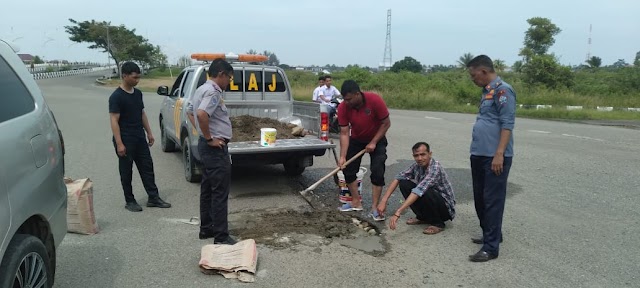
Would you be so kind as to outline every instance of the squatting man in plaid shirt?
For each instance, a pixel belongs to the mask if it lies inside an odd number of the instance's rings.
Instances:
[[[401,206],[393,215],[389,225],[390,229],[395,230],[399,218],[401,214],[409,206],[416,216],[416,218],[410,218],[405,224],[410,225],[427,224],[427,228],[422,233],[430,235],[437,234],[444,230],[445,226],[445,221],[453,220],[455,216],[455,198],[453,190],[447,175],[440,163],[431,157],[432,153],[429,144],[422,142],[418,142],[412,147],[412,151],[415,162],[404,171],[400,172],[389,186],[377,208],[379,215],[384,215],[389,198],[398,186],[405,200]]]

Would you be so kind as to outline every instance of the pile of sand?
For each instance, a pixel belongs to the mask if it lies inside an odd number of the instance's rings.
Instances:
[[[291,139],[298,138],[304,135],[301,131],[300,127],[294,124],[287,124],[274,119],[257,117],[246,115],[230,117],[233,130],[233,134],[231,142],[260,141],[261,135],[260,128],[275,128],[277,131],[276,139]]]

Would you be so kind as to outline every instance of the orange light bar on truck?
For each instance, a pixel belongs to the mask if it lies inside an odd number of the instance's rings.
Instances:
[[[231,53],[227,54],[219,53],[195,53],[191,54],[191,58],[198,61],[212,61],[216,59],[234,60],[241,62],[263,62],[268,60],[268,57],[264,55],[248,54],[235,54]]]

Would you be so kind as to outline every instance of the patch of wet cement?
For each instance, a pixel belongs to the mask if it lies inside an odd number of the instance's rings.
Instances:
[[[375,256],[383,256],[389,249],[389,245],[374,225],[349,213],[345,213],[332,209],[326,209],[307,211],[300,211],[288,209],[274,209],[267,211],[245,211],[229,215],[230,229],[231,234],[241,239],[253,239],[259,244],[263,244],[275,249],[283,249],[292,247],[296,245],[303,245],[311,247],[320,247],[335,242],[344,246],[362,251],[367,254]]]

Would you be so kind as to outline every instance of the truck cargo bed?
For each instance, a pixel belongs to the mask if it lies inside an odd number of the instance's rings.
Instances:
[[[277,139],[274,147],[261,146],[259,141],[233,142],[228,143],[229,154],[252,154],[261,153],[284,152],[311,150],[318,150],[329,149],[335,147],[335,144],[330,143],[313,136],[306,136],[306,137],[295,139]]]

